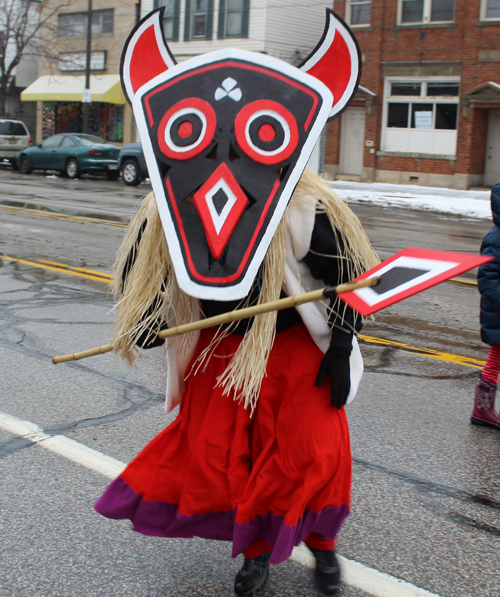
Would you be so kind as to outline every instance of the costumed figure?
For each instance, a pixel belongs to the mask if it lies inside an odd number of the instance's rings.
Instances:
[[[146,197],[128,229],[117,260],[114,283],[119,299],[113,350],[132,363],[139,350],[160,344],[159,329],[351,280],[379,262],[357,217],[332,191],[329,185],[305,166],[327,120],[341,114],[355,94],[360,76],[360,50],[348,27],[328,9],[326,30],[319,44],[300,69],[266,55],[231,49],[203,55],[177,65],[162,38],[160,9],[142,20],[130,35],[122,59],[122,81],[137,120],[154,192]],[[350,508],[351,464],[349,433],[344,407],[357,392],[363,369],[356,333],[362,326],[361,318],[337,298],[329,303],[311,303],[167,340],[167,411],[181,403],[177,419],[145,447],[95,504],[98,512],[110,518],[129,518],[137,532],[161,537],[193,537],[232,541],[234,557],[243,552],[245,561],[235,580],[235,593],[247,596],[266,584],[270,564],[282,563],[303,540],[316,557],[316,584],[324,594],[334,594],[341,579],[334,549],[336,536]]]
[[[471,418],[471,422],[478,425],[500,428],[500,416],[495,409],[495,400],[500,372],[500,183],[491,188],[491,207],[494,226],[483,240],[480,249],[481,255],[491,256],[495,259],[479,267],[478,272],[478,288],[481,295],[480,318],[482,341],[489,345],[489,349],[486,363],[476,383],[474,399],[474,406]]]

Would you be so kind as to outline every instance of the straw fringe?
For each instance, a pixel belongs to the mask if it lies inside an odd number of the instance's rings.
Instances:
[[[256,316],[250,329],[245,335],[236,352],[223,374],[218,378],[216,385],[224,389],[223,395],[229,395],[233,392],[233,398],[239,402],[244,401],[244,409],[250,407],[252,415],[256,406],[262,382],[266,372],[268,359],[274,342],[276,331],[277,311],[270,311]],[[284,276],[284,269],[286,253],[286,219],[282,218],[269,249],[264,259],[262,269],[262,287],[257,304],[262,304],[279,299]]]
[[[145,331],[150,330],[147,339],[156,337],[162,322],[169,320],[176,326],[193,320],[198,308],[196,299],[182,292],[178,286],[154,196],[151,192],[144,199],[137,213],[130,223],[115,262],[111,290],[120,298],[116,306],[118,313],[114,324],[113,351],[118,354],[132,366],[140,353],[136,347],[137,340]],[[135,255],[135,261],[127,276],[124,288],[122,284],[122,274],[128,263],[129,255]],[[188,341],[188,335],[179,338],[181,349]],[[137,239],[142,229],[139,250],[137,250]]]
[[[157,334],[162,320],[178,325],[192,321],[198,311],[198,301],[181,290],[178,286],[153,193],[149,193],[143,201],[136,215],[131,222],[117,256],[111,288],[120,298],[117,305],[118,313],[114,327],[113,350],[130,364],[134,363],[139,353],[135,346],[138,337],[149,328],[151,338]],[[347,278],[351,280],[380,262],[372,248],[367,236],[358,219],[343,200],[336,195],[328,184],[311,170],[306,168],[290,202],[307,202],[308,207],[327,214],[339,244],[343,246],[340,269],[347,268]],[[276,332],[277,311],[256,316],[252,326],[243,339],[225,371],[217,380],[216,385],[223,388],[223,395],[231,395],[254,413]],[[257,304],[278,300],[280,296],[284,275],[288,218],[284,217],[280,223],[262,265],[262,288]],[[210,346],[201,354],[190,373],[195,373],[212,356],[220,342],[232,330],[230,326],[218,330]],[[138,253],[123,288],[121,278],[131,251]],[[189,338],[180,336],[180,349]],[[138,252],[136,242],[142,229],[142,234]],[[242,301],[242,307],[248,303],[248,298]]]

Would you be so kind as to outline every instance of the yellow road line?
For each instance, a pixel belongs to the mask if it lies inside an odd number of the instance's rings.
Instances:
[[[465,284],[474,285],[478,286],[477,285],[477,282],[473,281],[465,280],[461,279],[451,278],[449,281],[457,282]]]
[[[0,205],[0,210],[8,211],[56,219],[62,219],[80,223],[92,223],[105,225],[125,228],[129,225],[115,222],[93,218],[70,216],[64,214],[45,212],[40,210],[36,210],[23,208],[18,208]]]
[[[93,223],[118,227],[126,228],[128,224],[122,224],[105,220],[101,220],[93,218],[70,216],[63,214],[52,213],[29,209],[4,206],[0,205],[0,210],[3,210],[32,215],[57,219],[62,219],[82,223]],[[450,281],[477,286],[477,282],[454,278],[453,278],[448,281]]]
[[[436,350],[414,347],[403,343],[370,336],[360,335],[360,338],[364,341],[370,344],[375,344],[394,347],[395,349],[431,358],[478,369],[482,369],[485,365],[485,361],[459,355],[437,351]]]
[[[25,260],[16,258],[9,257],[4,255],[0,255],[0,258],[15,262],[21,263],[40,268],[69,274],[76,276],[99,281],[102,282],[109,283],[110,277],[104,277],[108,275],[107,274],[95,276],[86,274],[57,267],[53,267],[48,265],[44,265],[40,263]]]
[[[398,350],[460,365],[480,369],[484,367],[485,361],[459,355],[437,351],[435,350],[415,347],[399,342],[371,336],[360,335],[361,340],[369,344],[374,344],[393,347]],[[108,274],[82,268],[73,267],[62,263],[45,260],[39,260],[39,262],[34,262],[10,257],[0,254],[0,258],[41,268],[108,283],[112,277]],[[88,275],[93,273],[98,275]]]
[[[70,269],[70,270],[74,270],[94,274],[100,276],[107,279],[107,280],[111,280],[111,274],[109,274],[93,270],[71,266],[63,263],[55,262],[42,259],[38,259],[37,262],[44,263]],[[72,273],[71,271],[67,273]]]

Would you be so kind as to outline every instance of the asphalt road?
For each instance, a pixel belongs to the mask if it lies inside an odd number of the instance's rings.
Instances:
[[[472,284],[448,282],[382,312],[364,328],[362,347],[366,370],[358,396],[347,412],[351,428],[354,466],[352,514],[341,532],[338,550],[345,557],[409,583],[443,597],[489,597],[499,594],[500,544],[500,433],[469,425],[475,376],[487,352],[479,340],[477,288]],[[108,342],[113,303],[105,284],[126,224],[140,197],[150,190],[148,185],[132,188],[103,179],[68,180],[40,175],[25,176],[3,169],[0,178],[0,413],[35,424],[49,436],[63,436],[126,463],[176,415],[165,415],[162,405],[165,377],[161,348],[148,351],[135,369],[129,369],[111,354],[55,367],[50,358]],[[229,544],[196,540],[161,540],[132,533],[127,522],[100,518],[91,507],[110,479],[47,448],[40,437],[0,429],[0,597],[135,596],[231,596],[233,579],[242,559],[231,560]],[[490,223],[418,212],[353,205],[382,259],[407,246],[476,252]],[[274,568],[263,596],[315,596],[311,569],[296,558]],[[358,588],[352,583],[343,586],[340,597],[361,597],[368,594],[402,595],[403,587],[392,593],[378,593],[374,584]],[[473,273],[460,279],[473,282]]]

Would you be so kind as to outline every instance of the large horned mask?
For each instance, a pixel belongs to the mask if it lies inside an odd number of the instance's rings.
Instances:
[[[268,55],[233,49],[212,52],[177,64],[164,40],[161,26],[163,13],[162,9],[147,15],[133,30],[124,48],[121,70],[122,84],[132,105],[169,250],[180,287],[191,296],[217,300],[232,300],[244,297],[248,293],[287,205],[327,120],[340,114],[348,105],[357,89],[361,69],[359,47],[347,26],[328,8],[325,32],[317,47],[299,69]]]

